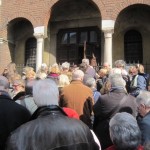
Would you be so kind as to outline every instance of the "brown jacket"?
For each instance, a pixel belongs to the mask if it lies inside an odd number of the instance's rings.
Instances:
[[[78,113],[81,120],[89,126],[90,126],[90,118],[92,113],[93,101],[93,94],[91,89],[83,84],[81,81],[72,81],[70,85],[67,86],[62,89],[62,94],[60,100],[60,106],[63,107],[68,107],[73,109]]]

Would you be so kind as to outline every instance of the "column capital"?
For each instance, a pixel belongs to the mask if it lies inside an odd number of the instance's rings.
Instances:
[[[106,29],[108,30],[103,30],[105,38],[111,38],[113,33],[114,33],[114,29]]]
[[[34,30],[34,36],[37,38],[46,38],[47,36],[47,28],[44,26],[38,26],[40,27],[35,27]]]
[[[33,35],[37,38],[35,39],[43,38],[44,39],[45,38],[43,33],[34,33]]]
[[[115,22],[114,20],[102,20],[102,31],[105,33],[113,33],[114,32],[114,28]]]

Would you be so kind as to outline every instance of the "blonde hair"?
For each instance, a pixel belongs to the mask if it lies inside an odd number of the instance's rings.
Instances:
[[[30,70],[26,72],[26,79],[35,78],[36,74],[33,70]]]
[[[108,74],[108,70],[105,68],[103,68],[99,70],[98,73],[104,73],[102,74],[106,75]]]
[[[136,66],[138,70],[139,73],[144,73],[144,66],[141,64],[137,64]]]
[[[16,79],[18,80],[14,80],[13,83],[14,84],[20,85],[21,86],[25,88],[25,81],[22,79]]]
[[[56,63],[54,64],[50,67],[50,73],[53,73],[60,74],[60,70],[58,64]]]
[[[62,74],[59,76],[58,87],[63,87],[70,84],[68,76],[64,74]]]

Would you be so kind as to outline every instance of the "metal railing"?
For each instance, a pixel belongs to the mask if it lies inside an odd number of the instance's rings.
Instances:
[[[16,67],[19,74],[22,74],[23,68],[26,66],[23,64],[17,64]],[[146,63],[141,65],[145,66],[144,67],[145,71],[145,73],[149,73],[150,75],[150,64]],[[95,68],[96,71],[100,70],[102,67],[103,66],[98,64]],[[129,67],[134,65],[136,64],[130,64],[132,63],[125,65],[127,66],[126,69],[127,67],[127,71]],[[60,63],[59,66],[61,66]],[[71,66],[73,66],[72,64]]]

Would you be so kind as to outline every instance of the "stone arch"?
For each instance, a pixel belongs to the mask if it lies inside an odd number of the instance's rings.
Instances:
[[[136,4],[141,4],[150,5],[150,1],[148,0],[130,0],[126,1],[126,0],[125,1],[118,3],[116,3],[112,9],[113,10],[114,10],[111,14],[111,18],[115,20],[116,20],[117,16],[119,15],[122,10],[129,6]]]
[[[24,63],[24,51],[25,47],[24,47],[26,39],[30,37],[33,37],[34,29],[33,25],[32,24],[28,19],[21,17],[16,17],[18,18],[13,18],[12,21],[11,19],[7,25],[7,37],[8,45],[10,52],[12,60],[16,63],[19,64],[19,63],[22,64]]]
[[[82,36],[87,38],[86,40],[88,47],[87,57],[92,57],[91,53],[93,52],[93,53],[97,54],[97,60],[100,61],[101,57],[101,13],[98,7],[93,1],[89,0],[82,0],[84,1],[76,0],[78,1],[71,0],[65,1],[59,1],[53,5],[52,6],[50,11],[52,12],[48,15],[49,21],[48,19],[47,32],[48,36],[47,41],[47,46],[48,44],[51,46],[50,53],[50,63],[54,63],[51,61],[56,61],[61,63],[65,60],[70,62],[73,63],[79,64],[81,60],[83,57],[83,44],[81,38]],[[69,42],[68,46],[65,51],[59,49],[63,49],[66,45],[61,45],[60,42],[61,37],[64,32],[67,32],[68,37],[72,35],[70,34],[75,34],[75,42],[71,45]],[[97,38],[96,42],[92,43],[89,39],[91,39],[92,34]],[[97,41],[98,42],[97,47],[94,45]],[[62,55],[59,53],[60,51],[63,53]],[[72,51],[71,53],[69,50],[70,48]],[[64,56],[64,53],[68,54]],[[60,56],[64,57],[60,59]],[[82,35],[85,33],[87,35]],[[71,55],[74,53],[74,56]],[[49,49],[47,48],[45,47],[45,49]]]
[[[106,6],[105,8],[103,1],[102,3],[102,0],[87,0],[87,2],[91,2],[92,4],[96,6],[99,11],[101,16],[99,17],[104,18],[108,18],[108,14],[106,10]],[[46,5],[48,6],[45,13],[44,24],[44,26],[48,26],[48,23],[50,19],[51,13],[51,8],[58,2],[60,1],[58,0],[52,0],[50,4]]]
[[[31,22],[32,26],[35,27],[36,27],[39,21],[37,19],[27,12],[18,12],[20,13],[17,12],[15,13],[14,13],[6,18],[8,19],[3,22],[5,22],[9,23],[10,21],[16,18],[24,18]]]
[[[150,20],[149,16],[150,10],[150,6],[146,4],[136,3],[131,5],[130,5],[127,7],[126,7],[121,11],[120,12],[116,19],[114,31],[113,38],[113,50],[115,55],[113,56],[115,60],[116,59],[126,59],[124,51],[125,47],[124,39],[125,37],[125,33],[130,30],[135,30],[141,33],[142,39],[142,52],[143,52],[141,56],[143,56],[143,59],[139,59],[140,60],[141,60],[140,62],[144,63],[148,62],[149,64],[149,57],[148,59],[149,53],[149,47],[150,45],[148,40],[150,37],[150,26],[149,28]],[[131,46],[133,45],[133,49],[137,49],[134,43],[131,45],[130,43],[130,47]],[[130,37],[130,38],[134,38],[134,34],[136,33],[133,33],[133,37],[131,34]],[[127,19],[126,20],[126,21],[123,20]],[[143,62],[141,61],[143,60]]]

